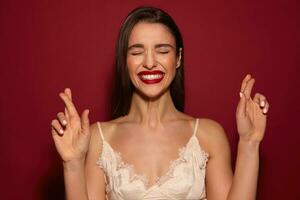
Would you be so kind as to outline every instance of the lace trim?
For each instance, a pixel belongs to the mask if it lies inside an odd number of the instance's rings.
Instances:
[[[109,179],[109,172],[107,170],[105,164],[104,166],[105,158],[107,158],[108,153],[105,147],[106,142],[103,142],[102,146],[102,150],[101,154],[96,163],[104,172],[104,176],[106,185],[105,188],[106,194],[107,194],[111,191],[111,187]],[[108,142],[107,144],[109,145]]]
[[[122,158],[122,154],[113,150],[116,156],[117,162],[117,168],[116,170],[118,171],[122,169],[127,169],[129,172],[129,178],[130,182],[137,180],[141,181],[147,189],[148,189],[155,186],[156,185],[160,186],[161,185],[170,179],[174,177],[174,171],[175,167],[182,163],[188,162],[187,161],[183,156],[186,149],[186,146],[181,148],[178,151],[178,158],[174,160],[171,160],[167,171],[164,175],[157,177],[154,183],[150,184],[149,180],[146,176],[146,175],[137,174],[135,171],[134,165],[130,164],[124,162]]]
[[[129,181],[131,182],[137,179],[140,180],[146,184],[148,182],[146,176],[144,175],[136,174],[134,168],[135,167],[131,164],[126,163],[123,161],[121,153],[119,152],[114,151],[115,155],[116,155],[116,159],[118,164],[117,163],[117,167],[116,171],[118,171],[122,169],[127,169],[129,172]]]
[[[101,169],[103,169],[104,172],[105,170],[105,168],[103,162],[103,157],[105,157],[105,152],[107,154],[105,151],[104,145],[106,144],[103,142],[101,155],[99,157],[96,163]]]
[[[170,179],[174,177],[174,170],[178,165],[182,163],[186,163],[187,161],[184,157],[184,153],[186,150],[186,146],[181,148],[180,147],[178,154],[178,158],[174,160],[171,160],[170,163],[169,167],[166,174],[159,177],[158,176],[155,183],[159,184],[157,185],[161,185]]]
[[[205,151],[201,149],[201,156],[203,157],[203,161],[201,167],[201,169],[206,168],[208,160],[209,160],[209,153],[208,153]]]
[[[174,177],[174,171],[176,167],[182,163],[186,163],[188,161],[184,158],[184,154],[189,146],[194,137],[195,137],[198,142],[197,136],[192,136],[184,147],[179,148],[178,153],[178,158],[170,161],[169,167],[167,171],[163,176],[157,177],[154,183],[150,185],[148,178],[144,175],[138,174],[135,172],[134,165],[126,163],[123,160],[121,152],[118,152],[113,149],[110,145],[110,144],[105,141],[103,143],[103,147],[102,152],[97,162],[97,163],[104,171],[107,177],[109,175],[106,168],[103,163],[104,160],[107,153],[106,151],[107,151],[104,147],[104,146],[108,146],[116,157],[117,164],[117,168],[116,171],[118,171],[122,169],[127,169],[129,172],[129,178],[130,182],[135,181],[133,180],[138,180],[142,182],[147,190],[157,185],[158,186],[162,185],[164,183],[170,179]],[[203,159],[202,166],[200,166],[201,168],[202,169],[206,167],[209,156],[209,154],[201,148],[199,144],[200,150],[195,149],[200,155]],[[107,193],[111,191],[109,185],[111,184],[108,182],[106,186],[106,191]]]

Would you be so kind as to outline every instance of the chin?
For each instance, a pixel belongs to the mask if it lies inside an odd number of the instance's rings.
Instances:
[[[138,89],[136,90],[139,95],[143,98],[149,100],[154,100],[159,98],[165,94],[168,90],[168,88],[161,90],[163,89],[156,89],[154,88],[150,90],[140,90]]]

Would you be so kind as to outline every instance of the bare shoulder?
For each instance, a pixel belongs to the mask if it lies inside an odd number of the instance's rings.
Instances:
[[[90,124],[90,130],[91,138],[89,146],[88,155],[88,161],[91,161],[93,164],[97,158],[100,156],[102,152],[103,142],[100,131],[101,131],[103,135],[105,140],[109,139],[109,135],[110,136],[112,131],[111,131],[114,127],[115,126],[115,122],[114,121],[110,121],[104,122],[97,121]]]
[[[229,151],[229,143],[226,132],[225,131],[222,125],[218,122],[212,119],[206,118],[199,118],[199,124],[198,129],[196,134],[199,139],[200,142],[201,140],[206,151],[207,151],[212,155],[224,151]]]
[[[90,125],[90,129],[92,136],[92,138],[97,138],[102,141],[100,132],[101,131],[105,139],[109,139],[112,135],[114,131],[115,131],[119,124],[124,123],[124,118],[122,117],[121,117],[108,121],[97,121],[93,123]]]
[[[199,130],[206,134],[208,136],[206,137],[211,137],[215,138],[224,137],[226,134],[222,125],[218,122],[212,119],[206,118],[199,118]]]
[[[97,123],[99,122],[95,122],[91,124],[90,125],[90,130],[91,138],[89,146],[88,155],[88,159],[89,157],[91,158],[93,154],[93,158],[92,160],[94,163],[94,159],[99,156],[102,150],[101,145],[102,147],[102,140],[99,132]]]

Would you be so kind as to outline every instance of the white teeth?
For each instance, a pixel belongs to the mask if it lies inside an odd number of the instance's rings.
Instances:
[[[159,79],[163,77],[163,75],[161,74],[150,74],[148,75],[143,75],[140,77],[144,80],[150,80]]]

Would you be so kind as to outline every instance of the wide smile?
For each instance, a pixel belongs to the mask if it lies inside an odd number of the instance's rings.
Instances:
[[[153,71],[143,71],[138,73],[138,78],[139,76],[140,80],[146,84],[154,84],[158,83],[162,81],[164,77],[164,72],[157,70]]]

